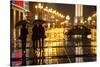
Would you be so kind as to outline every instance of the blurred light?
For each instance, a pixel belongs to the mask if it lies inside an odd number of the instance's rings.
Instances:
[[[55,25],[55,23],[52,24]]]
[[[21,58],[22,57],[22,53],[16,53],[16,58]]]
[[[51,18],[54,19],[54,16],[52,14]]]
[[[53,11],[52,7],[51,9],[50,7],[49,12],[52,13]]]
[[[65,23],[63,22],[61,22],[61,25]]]
[[[84,19],[81,19],[81,23],[84,23],[83,20]]]
[[[66,20],[70,20],[70,16],[68,14],[66,17]]]
[[[50,28],[50,23],[48,23],[48,28]]]
[[[76,25],[78,21],[76,17],[75,22]]]
[[[44,11],[48,11],[48,7],[46,6],[44,9]]]
[[[92,19],[89,15],[88,20],[88,21],[92,20]]]
[[[22,63],[22,61],[16,61],[16,65],[21,65]]]
[[[38,18],[38,15],[35,15],[35,20],[39,19]]]
[[[56,10],[54,10],[53,13],[56,14]]]
[[[56,19],[56,23],[58,20],[59,19]]]
[[[34,7],[37,8],[37,6]]]
[[[96,17],[96,13],[92,15],[92,17]]]
[[[42,7],[44,6],[39,6],[40,9],[44,8]]]
[[[87,38],[90,39],[91,39],[91,35],[87,35]]]
[[[86,21],[85,19],[84,23],[88,22]]]
[[[38,6],[41,6],[41,3],[39,3]]]

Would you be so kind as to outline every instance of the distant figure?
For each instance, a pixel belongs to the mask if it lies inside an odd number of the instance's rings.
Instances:
[[[23,24],[21,29],[21,33],[20,37],[22,45],[22,65],[26,65],[26,42],[28,31],[27,27],[26,29],[26,24]]]
[[[45,30],[43,26],[41,25],[43,24],[40,24],[39,29],[39,36],[42,42],[41,43],[43,47],[44,43],[44,39],[46,38],[45,34]]]
[[[36,49],[38,46],[38,41],[40,37],[39,36],[39,25],[38,24],[34,24],[34,27],[32,29],[32,39],[33,43],[33,47],[36,51]]]
[[[35,55],[32,56],[34,56],[33,61],[32,65],[33,64],[37,64],[37,57],[35,51],[37,51],[39,39],[40,38],[39,35],[39,24],[35,23],[37,24],[34,24],[34,27],[32,29],[32,35],[33,47],[33,51]]]
[[[42,63],[44,64],[43,60],[44,62],[43,57],[44,53],[43,55],[44,51],[43,49],[44,45],[44,39],[46,38],[45,34],[45,30],[43,26],[42,25],[41,23],[39,26],[39,35],[40,39],[39,40],[40,52],[40,56],[42,56]]]

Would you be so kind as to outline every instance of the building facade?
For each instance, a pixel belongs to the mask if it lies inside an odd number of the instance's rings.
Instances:
[[[10,30],[11,28],[11,44],[14,46],[12,47],[16,47],[16,43],[18,38],[19,38],[20,32],[19,34],[20,28],[19,27],[15,27],[17,22],[21,20],[27,19],[26,18],[27,12],[29,11],[28,8],[28,4],[24,1],[12,0],[11,3],[10,7],[11,5],[10,10],[11,15],[10,13],[11,17],[10,15],[11,19],[11,23],[10,21],[11,25],[10,23],[11,27]]]

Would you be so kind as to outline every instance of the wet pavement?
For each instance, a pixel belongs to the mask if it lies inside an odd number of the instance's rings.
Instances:
[[[44,64],[51,64],[66,63],[74,63],[81,62],[96,61],[96,39],[94,33],[94,31],[96,31],[95,29],[91,30],[92,32],[92,38],[86,38],[88,37],[82,38],[82,36],[78,35],[77,35],[70,37],[69,37],[64,33],[65,29],[63,28],[56,28],[54,29],[50,29],[46,31],[46,40],[45,38],[43,49],[40,48],[37,48],[37,52],[36,50],[35,53],[37,58],[34,60],[37,60],[37,65]],[[14,51],[12,53],[12,62],[10,62],[14,65],[21,65],[22,63],[21,59],[22,57],[22,52],[21,54],[22,50],[20,46],[19,47],[19,48],[14,49]],[[32,65],[33,51],[32,53],[33,49],[29,46],[27,46],[26,49],[26,61],[27,59],[26,63],[28,63],[25,65]],[[27,45],[29,45],[32,43],[27,42]],[[21,45],[21,44],[20,40],[18,43]],[[41,51],[39,50],[41,49]],[[42,54],[44,55],[41,55]]]

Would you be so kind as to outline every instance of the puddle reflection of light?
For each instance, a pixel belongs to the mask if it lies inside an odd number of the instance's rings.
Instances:
[[[53,28],[46,31],[46,36],[47,38],[45,40],[45,46],[49,48],[45,48],[44,51],[44,56],[57,56],[59,54],[59,50],[61,53],[60,53],[62,56],[63,50],[62,52],[63,49],[60,50],[60,48],[52,48],[55,46],[64,46],[63,42],[65,41],[63,41],[64,37],[64,28]],[[48,64],[55,63],[58,63],[58,59],[56,58],[57,59],[52,59],[52,57],[47,57],[45,58],[49,58],[49,60],[47,59],[44,61]]]
[[[95,46],[93,47],[91,47],[92,53],[95,54],[96,54],[96,45],[95,47],[96,43],[97,42],[93,41],[91,42],[91,46]]]
[[[91,34],[92,32],[91,36],[92,38],[90,39],[95,40],[96,40],[96,29],[91,29]]]

